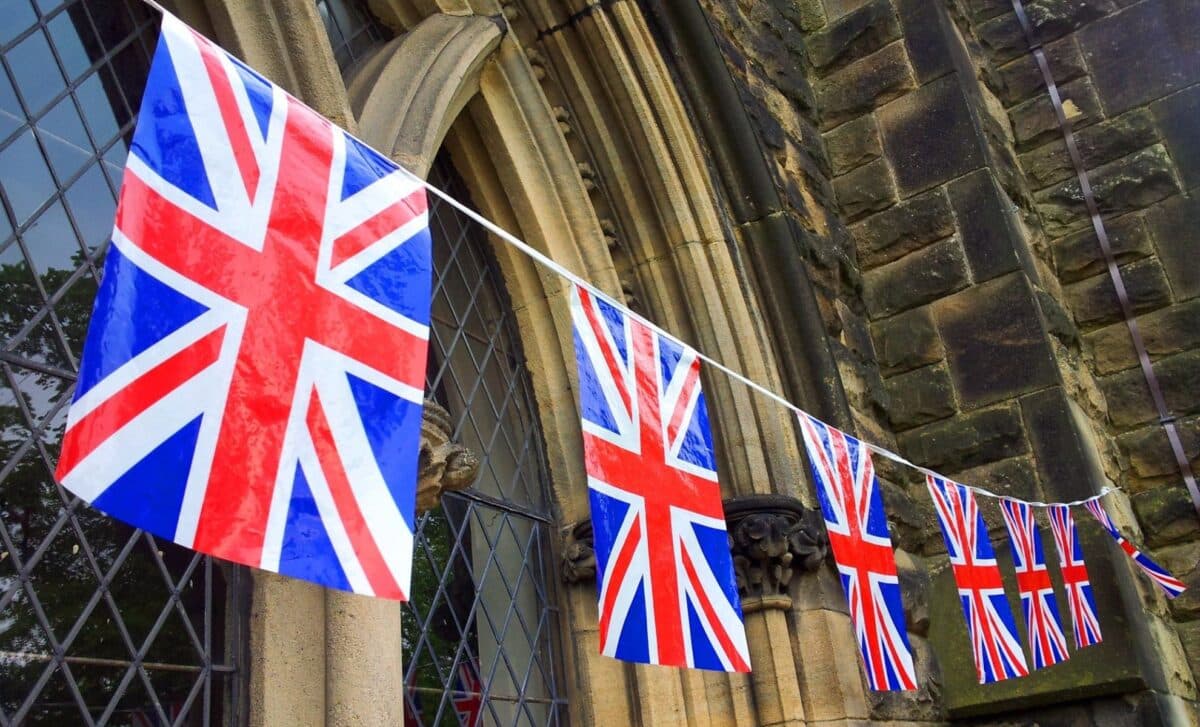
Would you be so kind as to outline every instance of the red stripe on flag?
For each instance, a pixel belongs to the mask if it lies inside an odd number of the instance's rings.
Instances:
[[[728,657],[735,671],[744,673],[750,671],[750,667],[743,659],[724,628],[704,589],[701,585],[693,563],[686,549],[681,548],[682,562],[687,576],[700,603],[701,607],[715,634],[718,641]]]
[[[599,628],[601,647],[607,642],[609,626],[616,598],[631,562],[637,546],[641,538],[640,518],[636,517],[610,572],[609,586],[604,595],[604,602],[600,610],[600,619]]]
[[[694,359],[689,367],[676,405],[667,429],[667,442],[673,445],[680,427],[684,424],[683,418],[687,410],[686,403],[690,400],[692,392],[698,384],[700,363],[699,359]]]
[[[248,198],[254,200],[259,179],[259,167],[248,135],[246,126],[239,110],[230,81],[216,54],[208,44],[203,42],[197,44],[210,79],[236,161],[244,181]]]
[[[176,353],[117,392],[78,421],[66,433],[55,476],[61,480],[71,472],[77,464],[138,415],[215,362],[219,356],[225,329],[224,325]]]
[[[379,597],[402,600],[406,598],[393,577],[372,534],[369,530],[348,479],[317,393],[314,388],[307,413],[307,422],[318,459],[339,515],[351,544],[375,595]]]
[[[417,188],[405,198],[386,208],[335,240],[332,253],[331,266],[335,267],[356,255],[427,211],[427,199],[423,188]]]

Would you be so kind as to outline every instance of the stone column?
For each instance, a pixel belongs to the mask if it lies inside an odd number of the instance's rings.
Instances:
[[[820,565],[827,551],[827,538],[814,512],[805,508],[798,499],[780,495],[748,495],[725,500],[725,507],[735,571],[751,654],[753,670],[750,676],[759,725],[804,725],[805,715],[788,622],[788,611],[793,607],[789,587],[795,569],[813,570]]]
[[[404,670],[402,664],[401,607],[394,602],[330,590],[325,597],[326,725],[397,725],[403,722]],[[435,402],[426,399],[424,403],[418,470],[416,513],[420,513],[438,506],[443,491],[464,489],[474,481],[480,462],[475,453],[450,440],[451,426],[449,413]]]

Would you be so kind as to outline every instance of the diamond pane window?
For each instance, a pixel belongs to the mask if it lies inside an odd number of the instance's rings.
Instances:
[[[411,601],[403,605],[403,634],[407,689],[405,711],[413,722],[425,725],[555,725],[566,719],[557,667],[559,618],[548,546],[553,532],[547,473],[533,397],[515,329],[515,321],[482,227],[431,197],[431,225],[434,241],[435,279],[427,394],[451,413],[452,438],[480,457],[479,476],[469,489],[444,494],[441,506],[419,517]],[[430,175],[432,182],[462,200],[467,192],[445,159],[439,159]]]
[[[0,583],[0,725],[133,724],[204,725],[234,723],[242,705],[237,665],[244,624],[225,615],[244,611],[226,608],[239,595],[246,573],[114,521],[60,489],[52,475],[113,216],[120,175],[157,33],[157,15],[137,0],[6,1],[0,28]]]
[[[335,59],[343,72],[360,60],[375,46],[391,37],[392,33],[378,21],[375,17],[364,5],[350,0],[317,0],[317,7],[325,26],[334,54]]]

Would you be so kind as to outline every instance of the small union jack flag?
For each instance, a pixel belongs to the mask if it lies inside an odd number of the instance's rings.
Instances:
[[[1070,507],[1066,505],[1050,505],[1048,511],[1052,533],[1060,559],[1060,571],[1062,576],[1073,623],[1076,648],[1082,648],[1102,642],[1102,637],[1093,592]]]
[[[574,287],[570,298],[579,376],[580,405],[599,585],[599,634],[602,653],[633,662],[744,672],[749,670],[749,657],[727,536],[707,413],[699,378],[700,362],[695,352],[624,313],[584,287]]]
[[[196,550],[328,586],[403,600],[410,581],[415,484],[428,330],[431,267],[425,196],[419,181],[339,129],[168,14],[164,17],[123,181],[113,236],[85,347],[56,474],[68,489],[115,517]]]
[[[869,452],[858,440],[805,414],[798,415],[834,557],[840,574],[870,687],[874,690],[913,690],[918,687],[907,634],[896,565],[880,490]]]
[[[1001,510],[1009,533],[1019,591],[1023,606],[1034,669],[1040,669],[1068,659],[1066,639],[1061,626],[1053,589],[1045,561],[1042,542],[1032,506],[1022,501],[1000,499]]]
[[[483,698],[482,684],[478,676],[478,670],[474,660],[463,660],[459,665],[455,688],[452,692],[452,705],[459,719],[459,724],[471,727],[479,724],[483,713]]]
[[[1088,501],[1085,506],[1109,533],[1119,546],[1155,584],[1159,586],[1168,598],[1174,598],[1186,590],[1186,586],[1181,582],[1139,550],[1119,532],[1101,503],[1098,499]]]
[[[979,683],[984,684],[1028,674],[1028,667],[1018,638],[1012,613],[1005,594],[1001,576],[987,530],[973,493],[970,489],[943,478],[927,474],[927,483],[943,533],[971,639]]]

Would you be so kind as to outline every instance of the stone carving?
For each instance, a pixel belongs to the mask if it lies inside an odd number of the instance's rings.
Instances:
[[[424,402],[422,427],[419,453],[416,509],[418,513],[430,510],[438,506],[443,492],[460,490],[467,487],[474,481],[481,463],[475,452],[451,440],[452,428],[449,412],[428,397]]]
[[[590,519],[578,522],[564,529],[563,534],[562,567],[562,580],[569,585],[584,582],[594,582],[596,571],[596,564],[592,525]]]
[[[828,554],[828,538],[817,511],[807,508],[796,498],[778,495],[750,495],[729,499],[724,502],[735,573],[745,612],[771,608],[788,609],[792,604],[788,586],[796,570],[815,571]]]

